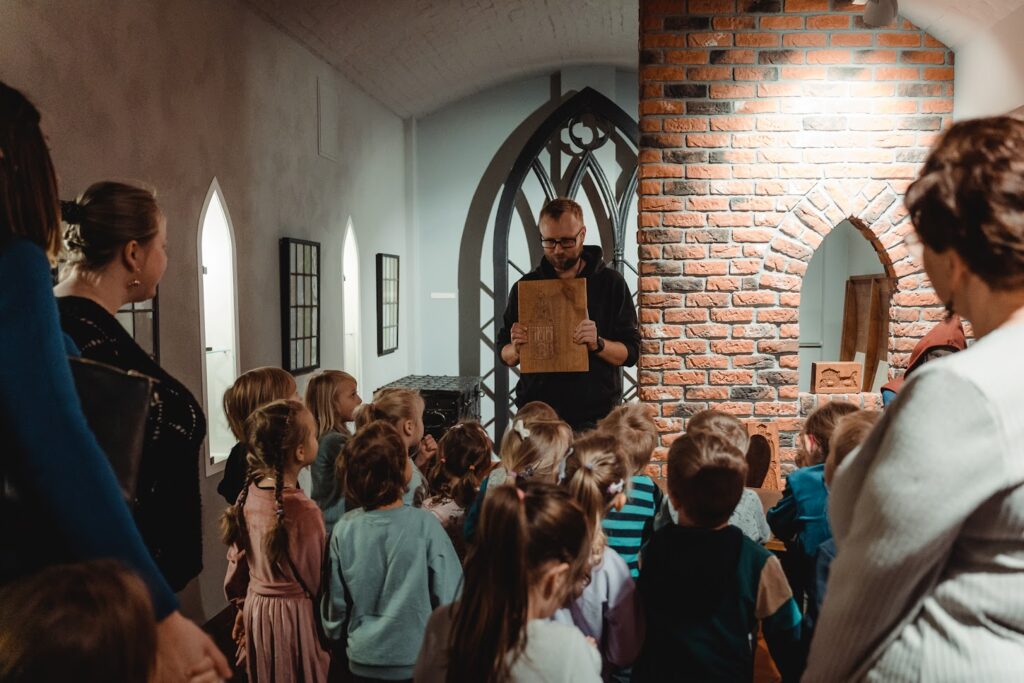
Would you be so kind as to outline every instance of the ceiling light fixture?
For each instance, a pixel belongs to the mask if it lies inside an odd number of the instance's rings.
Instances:
[[[895,21],[898,14],[898,0],[853,0],[854,5],[864,5],[864,21],[866,26],[872,28],[877,28],[889,25]]]

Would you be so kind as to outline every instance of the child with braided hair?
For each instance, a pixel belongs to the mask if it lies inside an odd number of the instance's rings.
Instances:
[[[628,564],[609,544],[601,524],[607,513],[624,508],[629,495],[629,481],[634,467],[622,454],[621,443],[615,435],[598,430],[589,433],[576,440],[573,449],[566,459],[561,484],[581,507],[592,530],[592,542],[590,564],[590,580],[580,596],[555,613],[555,621],[574,625],[585,635],[595,640],[602,657],[603,680],[611,680],[615,673],[631,665],[640,653],[644,636],[644,622],[636,589]]]
[[[493,444],[487,433],[478,422],[468,421],[456,424],[442,437],[438,445],[438,456],[431,474],[432,487],[436,494],[424,501],[423,508],[436,516],[448,534],[461,560],[465,562],[467,550],[463,529],[467,509],[472,505],[478,494],[482,481],[488,474],[492,466],[491,456]]]
[[[317,635],[313,600],[319,589],[326,534],[320,509],[298,488],[298,472],[314,460],[317,453],[316,425],[310,412],[298,400],[278,400],[258,408],[245,420],[249,469],[246,485],[235,504],[227,509],[222,518],[223,540],[229,547],[225,589],[228,599],[240,610],[232,634],[239,646],[238,661],[244,660],[250,681],[326,681],[330,658],[320,645]]]

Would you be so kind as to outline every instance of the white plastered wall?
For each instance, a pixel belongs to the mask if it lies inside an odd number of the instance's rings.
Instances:
[[[240,369],[281,364],[277,239],[287,236],[322,242],[322,367],[342,365],[342,255],[346,221],[351,217],[360,247],[363,379],[365,386],[376,387],[410,372],[410,279],[403,282],[402,334],[398,352],[378,359],[375,352],[374,254],[383,251],[411,259],[406,228],[404,122],[340,76],[338,72],[236,0],[97,0],[86,4],[6,0],[0,4],[0,80],[24,91],[40,108],[64,197],[73,197],[101,178],[138,180],[154,186],[168,220],[170,264],[160,289],[161,364],[203,401],[196,241],[202,207],[212,179],[217,177],[229,208],[237,242]],[[200,467],[204,523],[204,573],[180,594],[185,613],[202,622],[223,608],[224,547],[219,541],[217,520],[225,502],[215,493],[220,473],[208,478]],[[321,92],[328,118],[318,122],[318,81]]]

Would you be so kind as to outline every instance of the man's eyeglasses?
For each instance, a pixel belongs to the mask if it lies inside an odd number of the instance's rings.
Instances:
[[[559,239],[553,238],[543,238],[540,240],[542,247],[546,250],[553,250],[556,246],[560,246],[564,249],[569,249],[575,246],[578,239],[584,228],[581,228],[572,238],[563,238]]]

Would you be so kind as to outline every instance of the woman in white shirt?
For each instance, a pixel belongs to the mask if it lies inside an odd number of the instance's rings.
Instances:
[[[918,254],[940,300],[971,321],[977,341],[969,350],[923,365],[903,388],[863,446],[840,466],[831,493],[830,517],[837,550],[804,681],[884,680],[888,681],[1019,680],[1024,667],[1024,409],[1024,164],[1024,122],[1006,117],[959,122],[941,138],[905,199],[916,233]]]

